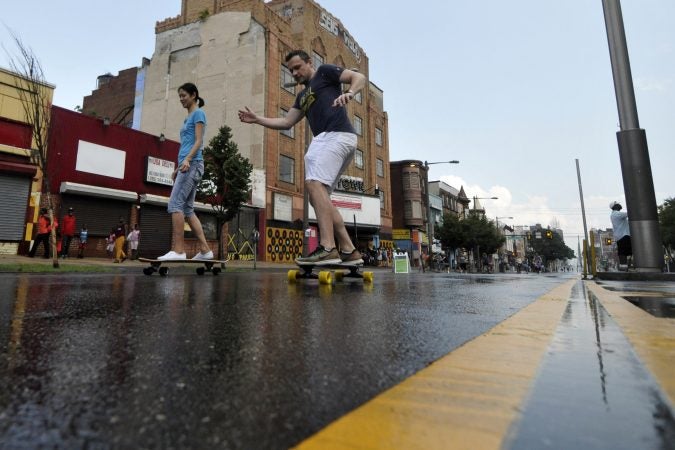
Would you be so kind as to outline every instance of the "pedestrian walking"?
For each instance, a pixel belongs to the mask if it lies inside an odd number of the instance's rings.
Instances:
[[[71,207],[68,208],[68,213],[63,217],[62,222],[61,232],[62,236],[61,247],[61,257],[65,259],[69,256],[69,250],[71,242],[76,232],[76,217],[74,214],[74,209]]]
[[[120,263],[124,261],[127,256],[124,250],[124,245],[127,233],[127,228],[125,223],[124,218],[120,217],[118,223],[114,228],[114,246],[113,253],[114,251],[113,260],[114,263]]]
[[[351,161],[356,150],[357,135],[346,113],[346,106],[354,97],[356,93],[366,86],[366,77],[358,72],[327,64],[315,68],[310,56],[304,50],[294,50],[285,57],[286,65],[297,83],[305,86],[297,96],[294,104],[285,117],[279,118],[260,117],[247,107],[239,112],[241,122],[261,125],[268,128],[282,130],[291,128],[303,118],[307,118],[314,137],[305,155],[305,188],[308,193],[310,202],[316,213],[320,234],[320,245],[309,256],[295,259],[297,264],[309,264],[324,265],[340,263],[354,265],[363,264],[363,257],[352,242],[339,211],[331,202],[330,195]],[[342,84],[349,84],[350,88],[346,92],[342,91]],[[336,239],[340,250],[336,246]]]
[[[84,257],[84,251],[86,250],[88,239],[88,232],[87,225],[85,224],[84,223],[80,231],[79,238],[78,258],[80,258],[80,259]]]
[[[617,251],[619,259],[619,270],[628,270],[628,258],[632,256],[632,247],[630,233],[629,221],[627,212],[622,212],[622,205],[618,202],[614,201],[609,204],[611,210],[610,217],[613,229],[613,235],[617,245]]]
[[[49,258],[50,254],[50,243],[51,225],[51,221],[49,218],[47,208],[42,208],[40,211],[40,215],[38,219],[38,232],[34,240],[33,246],[29,252],[29,257],[34,257],[40,244],[43,244],[44,248],[44,258]]]
[[[127,236],[127,240],[129,248],[128,249],[131,254],[131,259],[138,259],[138,247],[140,236],[140,231],[138,228],[138,224],[134,224],[134,226]]]
[[[213,260],[213,254],[206,240],[201,223],[194,211],[194,203],[197,189],[204,173],[203,148],[203,141],[207,123],[205,114],[202,108],[206,102],[199,96],[198,87],[192,83],[184,83],[178,90],[179,100],[188,113],[180,131],[181,143],[178,155],[177,167],[173,174],[174,183],[167,209],[172,221],[172,246],[169,252],[156,258],[160,260],[186,260],[186,255],[184,241],[184,226],[186,220],[199,242],[200,250],[192,259],[197,260]]]

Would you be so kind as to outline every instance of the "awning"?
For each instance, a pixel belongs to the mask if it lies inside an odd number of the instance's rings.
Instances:
[[[136,192],[120,190],[96,186],[69,182],[62,182],[60,186],[60,193],[65,194],[75,194],[96,197],[123,200],[131,202],[137,202],[138,196]]]
[[[27,176],[34,177],[37,172],[37,166],[31,164],[27,164],[14,162],[4,161],[0,161],[0,172],[5,172],[19,174],[23,174]]]

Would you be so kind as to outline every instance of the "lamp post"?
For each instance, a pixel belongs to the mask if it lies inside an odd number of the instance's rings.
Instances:
[[[429,253],[433,245],[434,223],[431,216],[430,196],[429,187],[429,166],[437,164],[459,164],[459,160],[441,161],[433,162],[429,162],[425,160],[424,162],[425,172],[425,187],[427,199],[427,231],[429,242]]]

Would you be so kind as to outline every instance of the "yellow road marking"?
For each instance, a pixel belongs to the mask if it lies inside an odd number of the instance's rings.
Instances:
[[[572,280],[558,286],[486,333],[470,341],[399,384],[377,396],[360,407],[342,417],[298,445],[300,449],[499,449],[511,424],[520,414],[519,408],[529,391],[542,359],[568,302],[572,287],[579,280]]]
[[[618,324],[641,360],[652,374],[663,391],[667,396],[671,405],[675,405],[675,319],[655,317],[622,298],[623,294],[616,293],[605,289],[593,282],[585,283],[589,290],[595,294],[609,314]]]

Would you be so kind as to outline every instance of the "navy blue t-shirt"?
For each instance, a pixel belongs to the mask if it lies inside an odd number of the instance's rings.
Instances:
[[[345,107],[334,107],[333,103],[338,96],[342,94],[342,86],[339,78],[344,69],[333,65],[324,64],[319,67],[306,88],[301,91],[297,96],[293,107],[302,111],[307,118],[314,136],[324,132],[345,132],[356,133],[347,115]]]

